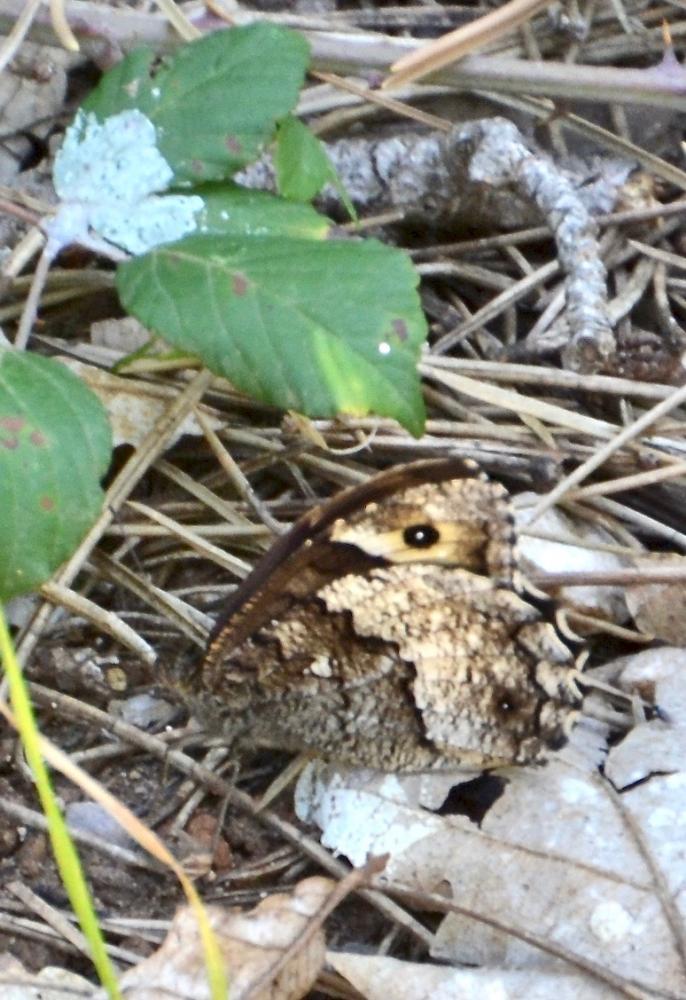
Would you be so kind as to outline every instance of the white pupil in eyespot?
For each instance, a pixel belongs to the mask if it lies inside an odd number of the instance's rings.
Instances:
[[[405,543],[409,546],[417,548],[427,548],[435,544],[439,538],[439,533],[433,525],[429,524],[412,525],[404,530],[403,536]]]

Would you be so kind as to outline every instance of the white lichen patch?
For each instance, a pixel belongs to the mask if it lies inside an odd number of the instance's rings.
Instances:
[[[44,225],[55,250],[75,242],[88,244],[90,231],[130,253],[139,254],[192,233],[197,227],[197,217],[204,207],[202,199],[196,196],[158,194],[168,187],[173,178],[173,171],[158,148],[155,127],[145,115],[135,109],[111,116],[101,123],[94,114],[80,111],[66,132],[64,142],[55,159],[53,178],[55,188],[62,202],[55,216]]]

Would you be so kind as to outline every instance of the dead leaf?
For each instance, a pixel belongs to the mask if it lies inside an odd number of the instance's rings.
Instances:
[[[133,316],[106,319],[92,323],[90,332],[92,344],[107,348],[115,352],[121,357],[127,356],[145,346],[152,338],[150,331]]]
[[[390,853],[384,881],[416,894],[437,894],[455,908],[440,923],[431,955],[445,962],[476,967],[464,981],[446,979],[444,996],[482,996],[489,985],[500,984],[498,997],[620,997],[616,984],[628,982],[649,992],[656,982],[672,998],[686,995],[686,976],[676,924],[684,918],[686,905],[681,887],[686,879],[686,758],[682,743],[664,763],[679,773],[657,775],[621,796],[622,808],[617,806],[612,789],[596,770],[602,758],[603,729],[589,720],[577,728],[573,743],[541,767],[502,769],[486,780],[501,783],[502,792],[485,811],[479,825],[469,819],[462,788],[454,789],[449,801],[451,815],[438,816],[417,807],[414,791],[405,800],[400,776],[368,776],[312,766],[299,782],[295,804],[300,818],[320,825],[324,844],[360,865],[368,853]],[[659,690],[665,712],[681,712],[686,695],[686,670],[675,671]],[[639,725],[629,737],[636,740],[645,727],[652,733],[655,722]],[[410,995],[441,996],[429,986]],[[386,995],[403,996],[387,986]],[[660,761],[653,755],[651,769]]]
[[[332,891],[334,883],[324,878],[314,877],[300,882],[292,893],[270,895],[248,913],[211,906],[207,911],[225,961],[231,1000],[240,1000],[250,992],[250,1000],[298,1000],[310,990],[324,962],[325,944],[323,932],[319,930],[311,937],[272,982],[252,993],[252,987],[299,937]],[[196,918],[186,906],[177,912],[165,941],[155,953],[121,976],[120,985],[128,1000],[168,1000],[169,996],[183,996],[185,1000],[211,1000]]]
[[[326,961],[368,1000],[419,1000],[484,1000],[491,997],[495,1000],[575,1000],[607,1000],[608,994],[605,987],[585,977],[552,970],[544,975],[536,971],[493,971],[481,969],[457,969],[436,965],[404,962],[390,957],[328,952]]]
[[[627,567],[628,561],[610,552],[601,551],[592,547],[616,544],[616,538],[593,524],[570,516],[556,507],[545,512],[536,520],[534,531],[570,540],[573,544],[565,544],[522,534],[517,541],[525,572],[558,573],[562,567],[566,572],[611,571]],[[629,618],[623,588],[607,586],[574,586],[559,588],[557,594],[560,604],[585,614],[595,614],[614,622],[622,622]],[[532,510],[530,505],[539,499],[538,495],[524,493],[516,497],[516,522],[520,531],[528,525]]]
[[[37,974],[29,973],[20,962],[7,953],[0,953],[0,995],[3,1000],[65,1000],[65,997],[76,996],[87,999],[95,994],[92,984],[81,976],[62,968],[47,966]]]
[[[60,357],[61,361],[84,380],[100,399],[106,409],[112,430],[114,446],[126,443],[136,446],[141,443],[147,434],[167,410],[173,397],[164,389],[142,379],[119,376],[71,358]],[[202,431],[196,419],[190,414],[183,421],[168,442],[169,447],[184,435],[202,436]],[[208,417],[211,428],[217,430],[223,425],[213,417]]]
[[[686,584],[683,580],[672,583],[656,583],[634,584],[627,587],[625,595],[628,608],[639,630],[664,642],[675,645],[686,645]],[[684,563],[683,556],[667,553],[659,557],[653,553],[650,560],[636,561],[637,567],[645,566],[650,567],[655,565],[658,559],[658,565]]]
[[[686,769],[686,650],[672,646],[646,650],[623,660],[624,665],[618,678],[619,687],[629,690],[637,690],[661,707],[668,710],[668,723],[658,718],[650,720],[629,732],[619,745],[611,750],[605,768],[605,774],[618,789],[626,788],[652,775],[678,775]],[[678,792],[682,781],[677,781],[665,803],[666,808],[673,809],[678,799],[683,798],[684,793]],[[632,793],[631,800],[635,801],[643,797]]]
[[[218,833],[219,822],[217,816],[207,811],[200,810],[193,815],[189,821],[185,831],[192,840],[196,851],[204,850],[210,859],[211,866],[219,874],[232,868],[233,862],[231,849],[226,839]]]

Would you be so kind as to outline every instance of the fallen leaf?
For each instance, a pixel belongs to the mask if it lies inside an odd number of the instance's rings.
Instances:
[[[250,1000],[298,1000],[310,990],[324,962],[325,944],[323,932],[319,929],[292,958],[273,980],[251,992],[259,980],[300,936],[332,890],[334,883],[320,876],[301,881],[290,894],[275,894],[261,901],[252,911],[244,913],[215,906],[207,907],[207,912],[225,962],[231,1000],[238,1000],[250,993]],[[128,1000],[167,1000],[171,996],[181,996],[186,1000],[211,1000],[196,918],[187,906],[177,911],[166,939],[157,951],[121,976],[120,985]]]
[[[91,983],[82,977],[65,969],[46,965],[38,974],[31,973],[16,959],[7,953],[0,953],[0,994],[3,1000],[63,1000],[69,996],[76,996],[87,999],[93,997],[95,992]]]
[[[639,630],[661,641],[675,645],[686,645],[686,585],[682,580],[672,583],[650,583],[634,584],[627,587],[625,596],[628,608]],[[665,553],[657,561],[657,565],[674,564],[684,564],[683,556]],[[653,553],[650,560],[637,561],[637,567],[645,566],[649,568],[656,565],[656,557]]]
[[[686,995],[686,973],[674,921],[686,917],[682,888],[686,875],[686,756],[680,741],[671,756],[662,758],[675,773],[658,775],[623,794],[619,807],[613,789],[597,769],[603,759],[604,728],[586,719],[575,731],[572,742],[542,766],[501,769],[482,780],[502,784],[477,824],[469,819],[470,806],[462,797],[483,779],[455,788],[439,816],[417,806],[416,788],[404,797],[402,777],[351,772],[312,763],[298,782],[296,809],[300,818],[320,825],[323,844],[359,865],[368,854],[390,853],[384,876],[378,880],[414,893],[440,894],[442,907],[453,905],[436,932],[431,957],[453,964],[472,966],[463,982],[440,970],[443,986],[420,988],[407,996],[483,996],[491,986],[499,998],[621,996],[613,984],[628,982],[649,992],[657,982],[670,998]],[[686,671],[675,668],[664,681],[655,681],[664,711],[679,714],[686,699]],[[640,724],[625,740],[635,740],[658,725],[675,736],[675,729],[658,720]],[[380,995],[376,986],[367,995],[354,976],[351,981],[369,997]],[[386,995],[403,996],[387,984]],[[655,755],[649,759],[651,770],[660,760]]]
[[[126,316],[97,321],[91,324],[90,333],[90,339],[92,344],[104,347],[116,352],[121,358],[141,349],[151,340],[151,332],[133,317]]]
[[[142,379],[115,375],[96,367],[74,359],[59,357],[62,362],[84,380],[100,399],[106,409],[112,429],[114,446],[126,443],[137,446],[167,410],[171,401],[169,394],[153,384]],[[203,432],[195,418],[190,414],[180,424],[169,442],[169,447],[184,435],[201,436]],[[211,427],[216,430],[223,425],[211,416],[207,418]]]
[[[616,539],[601,528],[554,508],[545,512],[536,520],[535,531],[566,539],[579,544],[567,544],[520,534],[518,540],[518,547],[525,572],[556,573],[562,568],[567,572],[588,572],[611,571],[627,567],[628,561],[610,552],[596,550],[592,546],[616,544]],[[585,614],[595,614],[615,622],[622,622],[629,618],[623,588],[608,586],[564,586],[555,591],[560,604]],[[523,493],[516,497],[515,519],[519,530],[526,529],[531,517],[532,505],[540,499],[536,494]]]
[[[328,952],[326,961],[368,1000],[419,1000],[492,1000],[566,1000],[607,1000],[608,994],[604,986],[582,976],[552,970],[543,975],[536,971],[495,971],[480,969],[457,969],[441,966],[400,961],[390,957]]]
[[[686,649],[663,647],[643,651],[621,661],[624,665],[619,673],[618,684],[621,688],[638,690],[660,707],[668,710],[668,721],[656,718],[636,727],[609,753],[604,772],[618,789],[623,789],[652,775],[686,771]],[[671,810],[676,802],[674,795],[681,799],[684,793],[677,791],[681,784],[677,781],[664,805]],[[631,801],[635,801],[643,796],[632,794]]]

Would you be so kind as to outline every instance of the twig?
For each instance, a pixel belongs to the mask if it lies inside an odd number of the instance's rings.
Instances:
[[[14,347],[18,350],[22,350],[26,347],[37,313],[38,305],[46,280],[49,269],[55,255],[49,239],[44,246],[39,258],[32,280],[28,296],[25,302],[14,343]]]
[[[493,41],[522,24],[550,5],[553,0],[510,0],[505,4],[475,20],[425,45],[421,45],[419,49],[397,60],[391,67],[391,73],[381,86],[388,88],[413,81],[441,69],[480,47]]]
[[[564,354],[568,366],[578,371],[594,370],[614,352],[615,343],[608,319],[606,277],[596,237],[597,226],[569,179],[547,157],[530,151],[514,124],[504,119],[494,118],[468,124],[457,131],[455,141],[470,143],[474,148],[469,165],[469,176],[472,181],[498,186],[515,184],[533,202],[546,219],[555,237],[559,261],[566,276],[566,317],[571,337]]]
[[[643,565],[639,567],[611,570],[589,570],[550,572],[527,572],[527,577],[535,586],[547,589],[552,588],[576,586],[633,586],[648,583],[679,583],[686,580],[686,560],[682,559],[678,565]]]
[[[335,887],[303,929],[272,965],[265,969],[258,978],[251,983],[249,989],[240,995],[239,1000],[250,1000],[264,995],[261,991],[265,990],[287,966],[297,954],[303,950],[326,919],[341,902],[350,894],[366,884],[383,870],[387,857],[382,858],[372,858],[361,868],[353,869]]]
[[[670,396],[658,403],[609,441],[565,478],[549,493],[544,496],[534,509],[530,523],[531,525],[547,510],[558,502],[561,498],[603,464],[613,454],[629,442],[633,440],[658,420],[686,401],[686,385],[672,391]]]
[[[668,70],[658,67],[648,70],[572,64],[550,61],[536,63],[521,59],[496,56],[469,56],[458,64],[442,70],[438,77],[444,82],[458,87],[516,93],[539,94],[549,98],[573,98],[603,103],[642,104],[678,110],[682,108],[686,82]],[[107,7],[92,0],[70,0],[67,15],[76,35],[86,50],[101,49],[103,42],[127,51],[141,44],[153,45],[158,51],[170,51],[179,41],[165,17],[124,8]],[[340,72],[359,72],[361,68],[387,70],[391,64],[421,44],[413,39],[391,37],[377,34],[322,31],[307,31],[315,68]],[[55,44],[48,16],[39,9],[29,33],[32,39]],[[24,0],[4,0],[0,18],[0,29],[9,30],[23,9]],[[242,11],[235,23],[271,20],[268,13]],[[210,27],[224,27],[217,18]]]
[[[53,578],[52,583],[58,586],[69,586],[81,568],[90,553],[112,521],[136,483],[167,445],[170,438],[212,381],[212,374],[204,370],[195,375],[189,384],[170,405],[111,484],[107,492],[102,512],[75,552]],[[52,605],[44,603],[34,617],[29,628],[24,634],[18,646],[18,654],[24,662],[36,644],[39,632],[52,613]]]
[[[100,607],[89,599],[69,588],[58,584],[53,581],[48,581],[41,586],[41,595],[53,604],[67,609],[91,622],[99,630],[114,637],[120,643],[133,651],[147,664],[155,663],[157,656],[151,646],[117,615]]]
[[[201,766],[185,753],[172,749],[163,741],[72,697],[32,683],[31,691],[37,701],[49,705],[57,703],[59,710],[103,728],[193,778],[221,798],[228,797],[233,804],[279,834],[336,878],[344,878],[350,870],[329,854],[321,845],[269,810],[261,810],[251,797],[227,781]],[[433,942],[432,933],[381,892],[370,889],[362,889],[359,894],[388,919],[399,924],[425,946],[430,947]]]
[[[79,44],[70,26],[65,13],[64,0],[49,0],[50,14],[54,30],[60,42],[67,51],[79,52]]]
[[[195,407],[195,416],[213,453],[242,498],[251,506],[264,525],[268,527],[275,535],[283,534],[288,528],[274,518],[263,503],[255,493],[247,479],[230,453],[224,446],[200,407]]]
[[[197,38],[201,37],[201,32],[192,23],[178,5],[172,0],[156,0],[157,4],[169,22],[182,40],[187,41],[191,41]]]
[[[29,2],[23,2],[14,22],[7,30],[5,39],[0,47],[0,73],[2,73],[14,57],[31,27],[32,23],[40,8],[43,0],[29,0]]]
[[[246,562],[203,539],[190,529],[155,509],[138,501],[128,500],[126,505],[131,509],[155,522],[168,530],[169,534],[181,540],[196,552],[220,566],[240,579],[244,578],[250,571],[251,566]]]
[[[592,484],[573,492],[572,499],[577,500],[585,499],[592,496],[605,496],[615,493],[652,485],[659,482],[686,475],[686,462],[680,461],[672,461],[659,468],[614,479]]]
[[[59,911],[44,900],[21,882],[15,880],[8,883],[6,887],[8,891],[18,898],[26,908],[35,913],[56,932],[72,944],[82,956],[90,957],[90,947],[83,933],[71,924]]]
[[[541,419],[547,422],[596,437],[606,438],[611,437],[616,433],[616,427],[609,423],[585,415],[574,410],[567,410],[543,400],[517,394],[516,392],[470,378],[433,366],[429,358],[419,366],[421,374],[450,388],[457,392],[490,404],[500,406],[515,413],[523,414]]]
[[[122,847],[96,835],[79,829],[71,829],[70,834],[75,841],[83,846],[102,853],[113,862],[149,871],[159,875],[162,870],[160,865],[143,852],[139,852]],[[0,796],[0,814],[7,818],[17,826],[21,825],[27,828],[46,832],[48,828],[45,816],[39,811],[29,809],[22,805],[5,797]],[[130,742],[127,747],[130,753]]]
[[[609,515],[616,521],[623,521],[636,526],[643,533],[663,540],[673,547],[686,551],[686,533],[679,531],[675,528],[653,517],[606,497],[596,497],[586,501],[585,506],[604,515]]]
[[[430,357],[431,367],[455,372],[464,375],[517,385],[532,385],[554,389],[564,389],[571,392],[584,392],[629,398],[661,400],[671,396],[674,390],[673,386],[637,381],[608,375],[589,375],[532,365],[461,358],[440,357],[432,353]]]
[[[104,552],[96,550],[89,557],[88,564],[93,567],[100,576],[118,584],[133,593],[160,614],[163,619],[176,627],[183,634],[198,645],[204,646],[213,622],[209,617],[178,598],[156,586],[150,581],[116,560]]]

